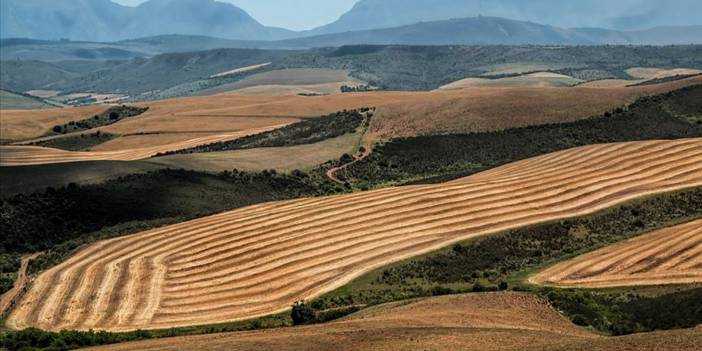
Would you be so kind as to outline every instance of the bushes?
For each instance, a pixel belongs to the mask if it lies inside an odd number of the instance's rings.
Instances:
[[[587,291],[568,289],[555,289],[545,288],[540,293],[557,309],[566,313],[576,325],[591,326],[601,331],[608,332],[614,335],[620,335],[658,330],[686,328],[694,327],[702,323],[702,288],[696,288],[677,292],[665,293],[655,296],[648,296],[627,292],[609,292]]]
[[[53,127],[50,134],[63,134],[100,127],[115,123],[120,120],[126,118],[137,116],[147,111],[148,107],[143,108],[139,107],[127,106],[123,105],[121,106],[111,107],[106,111],[99,115],[98,115],[78,121],[72,121],[63,125],[57,125]]]
[[[291,317],[294,325],[302,325],[316,323],[317,319],[315,311],[307,304],[303,301],[297,302],[293,305],[291,313]]]

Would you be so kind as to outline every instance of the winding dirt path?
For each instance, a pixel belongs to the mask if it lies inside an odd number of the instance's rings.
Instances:
[[[39,256],[42,253],[37,253],[22,257],[21,262],[20,268],[17,274],[17,278],[13,287],[13,288],[8,291],[0,296],[0,316],[6,313],[6,312],[12,305],[25,289],[27,282],[27,270],[29,262],[33,259]]]

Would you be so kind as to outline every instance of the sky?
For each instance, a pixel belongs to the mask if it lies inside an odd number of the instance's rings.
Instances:
[[[281,27],[293,30],[303,30],[310,29],[333,22],[346,12],[353,7],[357,0],[217,0],[220,1],[233,3],[246,11],[253,17],[264,25],[271,26]],[[147,0],[113,0],[114,2],[129,6],[135,6]]]

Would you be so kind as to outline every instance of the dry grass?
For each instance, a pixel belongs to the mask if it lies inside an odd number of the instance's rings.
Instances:
[[[290,95],[311,94],[322,95],[341,94],[341,86],[356,86],[360,84],[358,81],[341,81],[339,82],[309,85],[263,85],[240,89],[232,92],[234,94],[252,96],[279,96]]]
[[[702,282],[702,219],[689,223],[661,230],[589,253],[550,268],[529,279],[531,283],[553,285],[563,287],[596,288],[622,286],[678,284],[688,284]]]
[[[161,351],[190,350],[226,351],[249,350],[303,350],[307,351],[330,350],[344,351],[349,350],[438,350],[447,351],[462,350],[509,351],[538,350],[606,350],[611,351],[630,350],[651,351],[664,349],[687,350],[697,350],[702,340],[702,330],[686,330],[650,333],[613,338],[595,335],[573,325],[550,307],[548,303],[531,295],[518,293],[491,293],[487,294],[459,295],[431,298],[404,304],[391,304],[374,308],[375,312],[362,312],[345,320],[321,325],[270,330],[172,338],[115,345],[95,348],[90,350],[108,351],[157,350]]]
[[[86,248],[67,261],[40,275],[8,320],[7,325],[17,328],[32,326],[53,330],[65,328],[123,330],[172,327],[238,320],[284,311],[295,301],[311,298],[332,290],[371,270],[399,260],[429,252],[463,240],[540,222],[587,214],[645,195],[702,185],[702,138],[673,141],[654,141],[588,146],[522,161],[446,184],[400,187],[347,195],[262,204],[133,235],[100,242]]]
[[[107,110],[110,106],[100,105],[87,106],[75,108],[55,109],[33,110],[0,110],[0,139],[5,140],[16,140],[33,138],[38,137],[46,133],[55,125],[62,125],[71,121],[75,121],[91,117]]]
[[[360,137],[356,134],[346,134],[346,135],[312,144],[286,147],[259,148],[254,149],[192,154],[174,155],[150,159],[149,163],[172,167],[216,172],[235,169],[250,171],[259,171],[273,169],[285,172],[297,169],[304,170],[310,169],[329,160],[339,159],[345,153],[352,153],[358,145]]]
[[[415,93],[409,98],[380,105],[370,133],[377,139],[386,139],[407,136],[490,131],[550,123],[559,123],[573,121],[597,115],[632,102],[641,96],[666,92],[690,85],[702,83],[702,76],[683,80],[655,85],[625,88],[482,88],[423,93]]]
[[[145,113],[99,129],[103,132],[121,135],[143,133],[154,133],[149,137],[130,137],[123,140],[116,140],[102,147],[111,150],[126,152],[144,146],[163,146],[165,138],[185,139],[178,137],[167,137],[162,134],[199,133],[213,137],[229,133],[297,122],[302,117],[316,117],[341,110],[374,106],[378,108],[369,136],[370,140],[432,134],[479,132],[542,124],[572,121],[593,116],[634,101],[639,96],[664,92],[690,85],[702,83],[702,76],[656,85],[627,88],[479,88],[454,91],[420,92],[384,92],[352,93],[312,97],[294,96],[246,96],[233,94],[213,96],[184,98],[144,103],[150,109]],[[2,139],[15,139],[41,135],[56,123],[82,119],[103,111],[105,106],[32,111],[1,111]]]

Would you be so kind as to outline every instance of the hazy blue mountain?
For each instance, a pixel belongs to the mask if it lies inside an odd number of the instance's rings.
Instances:
[[[0,5],[0,38],[24,38],[56,40],[62,38],[84,41],[112,41],[169,34],[201,35],[231,39],[252,40],[275,40],[293,37],[294,32],[279,28],[266,27],[255,20],[244,11],[233,5],[212,0],[150,0],[136,7],[121,6],[109,0],[1,0]]]
[[[520,45],[524,44],[545,45],[591,45],[614,44],[626,45],[633,44],[660,45],[685,44],[702,44],[702,26],[660,27],[642,31],[621,31],[602,29],[568,29],[522,21],[483,16],[477,17],[426,22],[391,28],[329,34],[282,41],[277,43],[278,48],[334,47],[346,45],[370,44],[377,45]]]
[[[702,1],[698,0],[512,0],[360,0],[351,10],[340,17],[337,21],[309,32],[308,34],[326,34],[362,30],[394,27],[426,21],[431,21],[480,16],[492,16],[539,23],[566,28],[585,27],[598,27],[623,30],[639,30],[659,26],[702,25]]]

